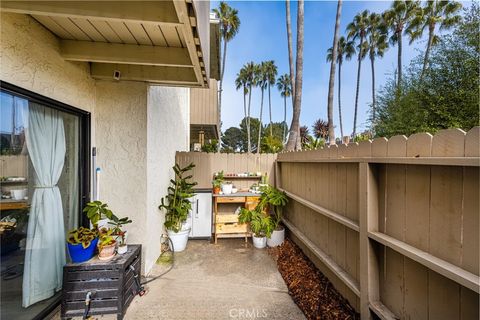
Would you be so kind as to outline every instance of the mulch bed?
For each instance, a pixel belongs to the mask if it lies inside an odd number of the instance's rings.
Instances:
[[[360,317],[350,305],[335,289],[332,284],[316,267],[304,254],[300,248],[290,240],[286,239],[284,243],[279,247],[269,249],[269,253],[277,262],[278,269],[286,283],[290,294],[295,302],[309,320],[314,319],[360,319]]]

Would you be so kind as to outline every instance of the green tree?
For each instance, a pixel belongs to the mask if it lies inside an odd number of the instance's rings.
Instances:
[[[285,148],[290,151],[296,149],[301,150],[300,129],[300,121],[302,92],[303,70],[303,58],[304,36],[304,0],[298,0],[297,13],[297,41],[295,82],[292,81],[294,89],[294,97],[293,112],[288,141]]]
[[[378,97],[378,116],[374,127],[377,135],[387,137],[398,134],[410,134],[427,131],[433,133],[440,129],[457,127],[467,130],[479,124],[479,110],[480,82],[478,70],[480,70],[480,37],[478,31],[480,27],[480,10],[478,4],[472,4],[471,8],[465,12],[464,21],[456,26],[453,33],[440,38],[438,44],[432,48],[429,66],[422,77],[424,55],[420,54],[417,58],[413,60],[404,81],[405,85],[400,93],[395,87],[395,80],[391,79],[380,91]]]
[[[357,78],[356,85],[356,93],[355,98],[354,117],[353,130],[352,134],[354,138],[356,134],[356,130],[358,107],[359,89],[360,85],[361,63],[364,56],[364,43],[367,31],[368,26],[369,10],[364,10],[364,11],[356,15],[351,23],[347,26],[348,40],[356,41],[357,39],[359,40],[358,49],[359,47],[358,58]]]
[[[402,84],[402,42],[403,34],[410,26],[410,24],[413,20],[418,12],[420,5],[420,1],[416,0],[394,0],[390,9],[383,13],[383,18],[388,28],[392,30],[392,34],[390,37],[390,41],[393,45],[397,44],[398,51],[397,56],[397,76],[398,74],[397,84],[400,88]]]
[[[411,42],[421,37],[426,29],[428,28],[428,40],[423,62],[422,75],[422,79],[428,64],[429,57],[432,46],[438,43],[439,39],[438,35],[435,33],[437,24],[440,30],[448,30],[457,24],[461,21],[461,17],[458,13],[462,7],[461,3],[454,1],[446,1],[432,0],[430,1],[426,1],[425,5],[418,11],[409,28],[407,31],[410,35]]]
[[[239,30],[240,24],[240,20],[238,16],[238,10],[231,8],[225,1],[221,1],[218,8],[213,9],[214,13],[216,14],[220,21],[220,30],[221,38],[223,43],[223,47],[222,64],[220,72],[219,95],[218,107],[221,111],[222,94],[223,86],[223,79],[225,68],[226,57],[227,51],[227,43],[233,39]]]
[[[350,60],[356,52],[355,47],[353,41],[347,41],[345,37],[341,36],[338,41],[338,51],[337,55],[338,69],[338,100],[339,118],[340,130],[342,139],[344,135],[342,118],[341,97],[341,68],[344,60]],[[331,61],[333,58],[333,48],[329,48],[327,51],[327,61]]]
[[[290,77],[288,74],[284,74],[279,77],[277,81],[277,87],[280,92],[282,98],[284,98],[284,116],[283,121],[285,124],[283,127],[282,142],[285,143],[286,134],[286,130],[288,130],[288,126],[286,124],[286,119],[287,101],[287,97],[290,97],[292,93],[292,90]]]
[[[250,135],[254,137],[258,137],[258,129],[260,124],[261,124],[258,118],[243,118],[240,124],[240,129],[242,133],[242,139],[241,141],[242,145],[241,150],[244,152],[256,152],[257,148],[257,142],[255,139],[251,141],[250,142],[250,151],[248,151],[248,147],[249,143],[248,138],[248,125],[249,123],[251,127],[250,130]]]
[[[378,57],[382,58],[384,54],[388,47],[387,38],[387,30],[385,24],[383,23],[381,15],[375,13],[371,13],[368,20],[367,34],[367,38],[365,54],[369,53],[368,54],[371,64],[372,88],[372,121],[375,122],[376,111],[375,88],[375,58]]]
[[[338,0],[337,7],[336,20],[334,32],[333,44],[331,54],[332,56],[330,60],[331,64],[330,70],[329,81],[327,109],[328,117],[328,124],[329,132],[328,132],[330,144],[335,144],[335,137],[333,115],[333,106],[334,86],[335,72],[336,64],[338,60],[338,42],[340,26],[340,22],[342,5],[342,0]]]
[[[266,62],[265,70],[267,83],[268,87],[269,108],[269,116],[270,124],[272,124],[272,116],[271,97],[271,85],[275,85],[276,77],[278,73],[277,71],[277,67],[274,62],[275,61],[271,60]],[[270,135],[272,135],[272,131],[270,129]],[[270,128],[272,128],[271,125]]]
[[[260,88],[261,92],[261,96],[260,111],[259,119],[258,136],[257,145],[260,145],[261,142],[262,128],[263,104],[264,100],[264,92],[267,87],[268,78],[267,77],[267,62],[261,62],[259,66],[258,64],[255,69],[255,85]],[[257,153],[260,153],[260,148],[257,148]]]
[[[231,127],[226,130],[225,131],[222,136],[222,149],[226,151],[233,152],[238,152],[242,150],[242,132],[239,128],[235,127]]]

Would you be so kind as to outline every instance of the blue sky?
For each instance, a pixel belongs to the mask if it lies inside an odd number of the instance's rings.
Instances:
[[[285,16],[285,1],[228,1],[229,5],[238,9],[241,22],[239,33],[228,45],[222,97],[222,131],[232,126],[238,126],[243,116],[243,99],[241,91],[236,91],[234,81],[239,70],[246,62],[253,61],[257,63],[266,60],[275,60],[279,74],[288,73],[288,55]],[[305,1],[305,12],[304,70],[301,124],[311,126],[317,118],[327,119],[327,99],[330,64],[326,62],[326,50],[332,46],[337,1]],[[342,64],[342,109],[344,134],[352,133],[357,64],[356,58]],[[371,70],[369,60],[363,60],[359,98],[359,105],[357,125],[357,133],[368,126],[368,106],[371,101]],[[341,19],[341,35],[345,35],[345,28],[357,13],[366,9],[379,13],[390,7],[392,1],[344,1]],[[383,59],[376,62],[376,84],[377,90],[396,69],[397,47],[390,47]],[[426,46],[426,36],[410,46],[405,38],[402,58],[404,67]],[[276,88],[272,88],[273,121],[283,121],[283,100]],[[260,105],[260,90],[253,90],[251,117],[259,117]],[[340,135],[338,118],[337,83],[336,78],[334,108],[334,120],[336,128],[336,136]],[[295,51],[296,21],[296,2],[291,1],[292,23]],[[287,123],[290,124],[292,111],[291,100],[287,100]],[[268,121],[268,108],[264,104],[263,122]],[[211,1],[212,9],[218,6],[218,1]]]

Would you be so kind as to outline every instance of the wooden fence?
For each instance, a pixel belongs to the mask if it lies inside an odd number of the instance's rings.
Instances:
[[[427,133],[402,136],[337,146],[311,151],[280,153],[277,160],[276,177],[277,187],[285,191],[291,200],[287,206],[284,221],[293,239],[360,313],[363,319],[369,319],[374,314],[383,319],[479,319],[479,209],[480,126],[466,133],[458,129],[440,131],[434,136]]]
[[[228,154],[224,153],[183,152],[176,152],[176,163],[182,166],[185,166],[192,162],[196,165],[193,171],[193,180],[197,182],[199,188],[212,188],[212,183],[213,174],[222,170],[226,173],[257,172],[267,173],[270,184],[274,184],[274,165],[277,155],[275,154],[259,154],[233,153]],[[234,182],[237,188],[247,188],[254,182],[246,179],[244,180],[235,180]]]
[[[21,177],[28,177],[28,157],[25,155],[2,155],[0,158],[0,177],[18,176]]]

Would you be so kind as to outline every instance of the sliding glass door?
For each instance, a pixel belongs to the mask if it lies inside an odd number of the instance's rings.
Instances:
[[[88,191],[88,142],[89,114],[73,108],[3,83],[0,95],[1,110],[0,131],[1,136],[0,153],[1,198],[0,203],[1,269],[0,285],[1,291],[1,319],[31,319],[42,315],[58,302],[62,286],[62,269],[68,258],[65,245],[65,235],[68,230],[78,227],[81,222],[81,208],[87,199]]]

